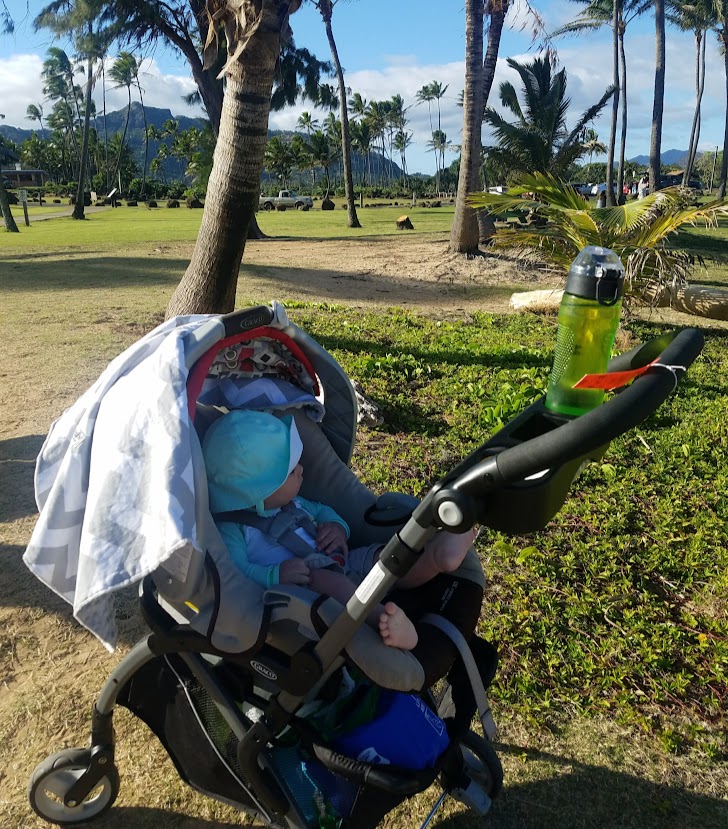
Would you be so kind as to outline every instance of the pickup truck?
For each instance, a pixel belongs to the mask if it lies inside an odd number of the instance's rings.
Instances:
[[[270,211],[279,208],[293,208],[301,210],[305,210],[310,209],[313,205],[312,197],[308,196],[299,195],[295,192],[290,190],[280,190],[277,196],[260,196],[259,201],[259,208]]]

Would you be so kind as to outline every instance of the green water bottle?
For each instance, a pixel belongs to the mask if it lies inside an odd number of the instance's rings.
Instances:
[[[546,408],[558,414],[579,416],[601,404],[604,394],[602,389],[575,389],[574,385],[586,374],[598,374],[606,371],[620,317],[624,282],[624,268],[617,254],[605,247],[589,246],[580,251],[570,268],[559,310],[556,351],[545,402]]]

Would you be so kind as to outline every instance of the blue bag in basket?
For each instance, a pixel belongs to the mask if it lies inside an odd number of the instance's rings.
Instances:
[[[414,769],[432,768],[449,743],[449,739],[445,724],[419,697],[411,694],[381,689],[373,719],[358,726],[345,734],[336,736],[331,742],[332,748],[342,754],[367,763],[393,765]]]

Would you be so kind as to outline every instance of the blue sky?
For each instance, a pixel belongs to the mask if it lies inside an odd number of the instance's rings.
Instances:
[[[454,145],[460,142],[462,111],[456,104],[464,77],[464,10],[462,2],[444,3],[440,0],[340,0],[334,11],[333,27],[348,86],[369,101],[401,94],[411,108],[408,113],[415,143],[408,152],[410,170],[434,172],[434,160],[425,145],[430,133],[427,105],[415,105],[415,94],[424,85],[436,80],[449,86],[442,103],[442,127]],[[48,32],[33,33],[31,21],[43,4],[29,0],[30,16],[26,14],[26,0],[6,0],[18,26],[15,36],[0,37],[0,111],[6,115],[5,124],[29,128],[25,113],[28,103],[42,103],[41,65],[48,47],[54,43]],[[654,78],[654,25],[650,17],[632,24],[627,34],[630,127],[627,146],[628,156],[648,153]],[[571,100],[571,120],[599,98],[611,80],[611,43],[607,30],[557,41],[558,57],[567,70]],[[694,102],[694,49],[692,35],[668,29],[667,82],[662,149],[687,147]],[[170,51],[160,49],[145,62],[145,103],[171,109],[173,114],[198,114],[183,103],[180,97],[195,88],[185,63]],[[725,112],[725,83],[723,65],[714,38],[709,38],[707,83],[704,97],[701,149],[712,150],[722,142]],[[517,80],[505,63],[506,56],[529,59],[535,54],[522,2],[520,11],[510,13],[504,33],[491,106],[497,103],[497,84],[506,78]],[[326,60],[330,55],[323,25],[314,8],[307,4],[290,18],[296,42]],[[579,4],[553,1],[533,3],[551,30],[576,14]],[[271,127],[293,129],[301,111],[312,107],[306,103],[271,116]],[[107,92],[107,105],[112,109],[125,106],[125,90]],[[608,113],[594,124],[602,140],[608,140]]]

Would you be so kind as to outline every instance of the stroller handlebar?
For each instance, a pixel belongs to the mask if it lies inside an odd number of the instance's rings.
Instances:
[[[610,400],[582,416],[569,419],[549,413],[541,400],[531,406],[468,457],[434,487],[412,515],[421,527],[436,526],[462,532],[477,522],[500,529],[498,514],[503,504],[494,512],[485,506],[493,493],[509,488],[521,496],[529,488],[546,490],[559,471],[571,464],[563,496],[582,462],[601,454],[611,440],[639,424],[652,414],[676,388],[678,382],[699,354],[704,344],[703,333],[696,329],[685,329],[676,334],[663,335],[615,358],[609,365],[609,373],[651,366]],[[550,519],[564,501],[562,497],[555,509],[549,504]],[[530,531],[515,524],[513,531]],[[528,522],[530,516],[521,516]]]

